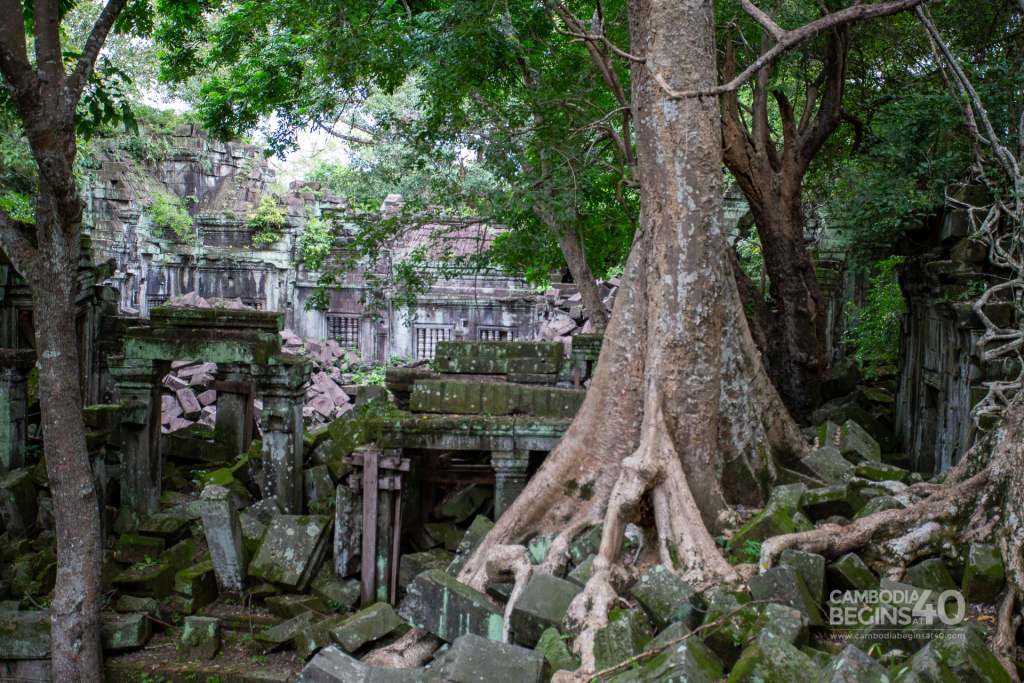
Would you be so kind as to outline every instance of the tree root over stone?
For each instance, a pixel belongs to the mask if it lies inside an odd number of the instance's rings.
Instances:
[[[778,536],[765,540],[762,545],[759,566],[762,571],[770,569],[785,549],[794,548],[833,557],[867,547],[891,564],[890,574],[899,575],[937,535],[949,535],[949,530],[942,530],[940,523],[953,526],[953,536],[963,542],[994,540],[1000,545],[1007,578],[1007,586],[999,608],[993,649],[1013,680],[1019,681],[1014,663],[1015,636],[1020,620],[1017,608],[1024,593],[1024,426],[1024,397],[1008,406],[1002,424],[991,437],[980,439],[948,474],[944,484],[920,486],[927,496],[905,508],[880,511],[844,526],[829,524],[813,530]]]

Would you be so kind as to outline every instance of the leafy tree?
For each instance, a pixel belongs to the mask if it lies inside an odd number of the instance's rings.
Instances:
[[[130,109],[117,93],[121,76],[115,70],[110,78],[96,69],[101,49],[119,17],[121,30],[135,30],[144,25],[149,12],[144,2],[109,0],[100,12],[80,49],[67,51],[60,30],[63,10],[71,4],[48,0],[34,2],[0,1],[0,69],[5,87],[0,95],[0,104],[17,123],[36,167],[30,196],[26,193],[34,221],[27,223],[24,203],[13,214],[0,208],[0,247],[32,290],[41,415],[48,479],[54,502],[58,556],[57,578],[52,605],[51,648],[55,681],[101,681],[100,617],[101,533],[97,492],[86,446],[79,375],[80,364],[76,331],[77,272],[83,207],[74,170],[79,134],[86,135],[120,117],[130,123]]]

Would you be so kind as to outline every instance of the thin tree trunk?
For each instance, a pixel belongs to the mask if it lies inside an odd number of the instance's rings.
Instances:
[[[77,277],[76,268],[78,252],[78,230],[65,231],[53,224],[46,232],[53,237],[41,257],[43,281],[33,283],[34,321],[42,424],[49,484],[53,500],[57,535],[58,569],[51,610],[52,625],[51,642],[54,681],[100,681],[103,656],[100,641],[101,532],[98,500],[94,476],[88,456],[81,410],[80,362],[76,334],[76,311]]]
[[[556,235],[561,252],[565,258],[570,271],[581,295],[589,319],[595,333],[603,333],[607,325],[608,317],[600,291],[592,271],[586,260],[581,241],[575,230],[570,225],[560,229],[557,225],[548,225],[549,229]]]

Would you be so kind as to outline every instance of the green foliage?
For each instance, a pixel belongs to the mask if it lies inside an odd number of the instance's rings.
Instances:
[[[370,385],[383,386],[385,382],[385,376],[386,366],[382,365],[378,365],[353,373],[352,380],[356,385]]]
[[[860,306],[851,303],[848,312],[848,329],[845,340],[853,346],[854,358],[867,378],[873,378],[883,366],[893,366],[897,363],[901,344],[901,322],[906,309],[904,298],[896,277],[896,268],[903,261],[902,257],[892,257],[876,262],[864,304]]]
[[[297,246],[299,258],[307,269],[316,271],[321,269],[330,253],[334,243],[334,235],[331,224],[326,220],[310,216],[307,221],[303,232],[299,237]]]
[[[165,230],[169,229],[181,240],[187,242],[194,242],[196,238],[193,221],[181,199],[169,193],[161,191],[155,191],[152,195],[152,200],[148,210],[150,219],[156,228]]]
[[[269,194],[262,196],[255,210],[247,222],[248,226],[254,230],[252,245],[257,248],[269,247],[280,239],[285,225],[285,214],[284,207],[278,198]]]

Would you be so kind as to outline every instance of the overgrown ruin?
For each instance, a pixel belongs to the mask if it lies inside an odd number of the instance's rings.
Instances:
[[[284,199],[284,220],[271,241],[256,249],[252,222],[272,174],[256,148],[239,143],[216,143],[191,125],[155,139],[165,146],[157,160],[130,160],[114,145],[99,162],[89,193],[90,237],[80,271],[79,334],[89,447],[101,490],[110,600],[103,625],[109,680],[294,680],[377,680],[374,665],[356,657],[393,642],[414,626],[451,647],[425,670],[391,669],[394,680],[533,680],[576,665],[559,629],[570,603],[586,582],[600,539],[599,526],[579,532],[560,578],[537,573],[508,607],[512,583],[492,582],[483,594],[455,580],[470,554],[558,442],[582,401],[602,347],[571,284],[537,295],[511,273],[465,270],[434,281],[408,314],[390,307],[365,309],[367,282],[357,270],[330,291],[326,311],[307,308],[322,273],[308,271],[296,254],[302,233],[312,218],[344,226],[351,214],[344,201],[309,184],[293,183]],[[955,210],[929,228],[936,250],[903,265],[900,281],[909,301],[902,368],[865,384],[851,364],[839,361],[809,435],[810,453],[783,470],[766,506],[721,538],[734,563],[751,562],[765,538],[909,504],[907,484],[947,469],[966,451],[973,386],[989,369],[967,355],[979,333],[968,306],[955,299],[983,255],[973,249]],[[850,646],[833,658],[806,639],[828,618],[830,591],[912,586],[937,591],[960,586],[970,602],[989,602],[1003,582],[998,549],[981,543],[962,548],[937,537],[905,575],[887,575],[882,558],[786,552],[779,566],[750,580],[749,593],[720,590],[702,596],[657,564],[643,571],[595,643],[598,667],[616,680],[714,680],[777,675],[790,667],[823,672],[857,671],[852,680],[882,680],[883,667]],[[15,271],[4,266],[0,392],[7,428],[2,434],[3,615],[14,629],[0,634],[0,680],[45,679],[48,644],[45,611],[34,610],[53,584],[52,520],[31,396],[32,306]],[[921,672],[959,662],[983,680],[1004,680],[972,630],[954,645],[927,644],[903,669]],[[153,222],[152,202],[160,192],[187,200],[194,232],[180,235]],[[443,238],[462,256],[484,249],[495,228],[446,226]],[[862,286],[833,259],[820,270],[838,311]],[[646,553],[643,533],[630,525],[624,543],[639,568]],[[683,642],[667,658],[632,661],[630,657],[669,640]],[[359,384],[360,372],[398,356],[405,360],[382,371],[382,384]],[[540,536],[529,541],[530,562],[542,565],[554,539]],[[585,501],[590,483],[565,481],[565,488]],[[841,354],[841,319],[836,317],[834,356]],[[428,241],[430,228],[420,228],[408,240]],[[603,284],[611,307],[618,283]],[[171,646],[179,658],[151,654]]]

